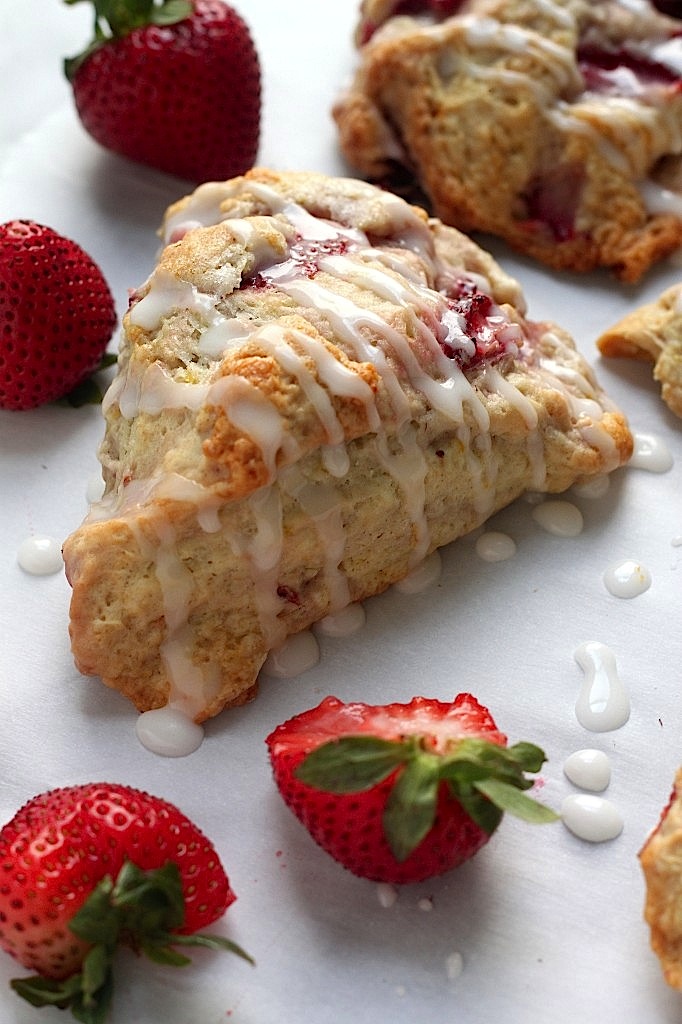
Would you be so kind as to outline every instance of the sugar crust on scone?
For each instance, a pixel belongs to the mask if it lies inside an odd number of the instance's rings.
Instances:
[[[657,826],[648,838],[639,854],[640,863],[645,877],[646,889],[644,916],[650,928],[651,947],[659,958],[666,981],[674,988],[682,990],[682,768],[676,774],[672,794]]]
[[[605,266],[629,283],[682,245],[682,194],[678,187],[682,148],[682,48],[678,22],[659,13],[652,5],[597,0],[470,0],[443,6],[446,17],[395,15],[401,4],[384,0],[364,0],[358,32],[359,64],[355,77],[333,108],[343,152],[352,169],[373,181],[391,184],[406,177],[420,186],[434,215],[466,232],[481,231],[500,236],[514,248],[554,268],[582,272]]]
[[[611,471],[629,458],[633,442],[624,417],[603,392],[568,335],[554,324],[527,321],[520,286],[471,240],[390,194],[361,181],[257,169],[236,180],[203,185],[168,211],[164,226],[166,246],[149,280],[133,296],[124,323],[119,372],[105,399],[106,431],[100,454],[106,486],[104,497],[64,545],[65,570],[73,588],[70,629],[77,666],[127,695],[141,711],[170,704],[200,721],[253,696],[267,652],[317,620],[384,590],[414,569],[430,552],[475,528],[528,489],[559,493],[581,479]]]
[[[597,341],[597,345],[602,354],[608,357],[625,357],[653,363],[653,377],[661,386],[661,396],[672,412],[682,418],[682,284],[669,287],[655,300],[631,311],[618,322],[601,334]]]

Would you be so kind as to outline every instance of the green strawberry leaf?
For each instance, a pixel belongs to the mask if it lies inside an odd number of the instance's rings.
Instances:
[[[80,988],[80,974],[64,980],[54,980],[37,975],[20,979],[12,979],[10,983],[12,989],[26,1001],[35,1007],[52,1006],[63,1009],[69,1005]]]
[[[440,781],[439,768],[439,759],[437,755],[421,754],[410,760],[399,774],[387,801],[383,817],[384,832],[392,852],[398,861],[404,861],[428,833],[432,827],[435,818]]]
[[[201,934],[183,935],[174,933],[173,929],[181,927],[184,920],[184,900],[179,869],[171,860],[160,868],[146,871],[125,860],[115,882],[108,876],[102,879],[68,924],[75,935],[92,944],[83,961],[81,972],[61,981],[35,977],[12,980],[12,988],[32,1005],[38,1007],[50,1005],[63,1009],[69,1007],[75,1019],[84,1024],[103,1024],[111,1004],[113,989],[112,961],[117,945],[127,945],[137,952],[142,951],[155,963],[176,967],[188,965],[191,960],[171,947],[178,946],[195,946],[232,952],[253,964],[252,958],[236,944],[219,936]]]
[[[372,736],[352,735],[324,743],[310,752],[298,766],[294,774],[301,781],[319,790],[336,794],[353,793],[368,789],[384,780],[401,764],[414,755],[414,744],[389,741]]]
[[[470,817],[487,835],[491,836],[500,824],[504,813],[492,802],[476,790],[455,791],[453,794]]]
[[[560,816],[550,808],[532,799],[521,792],[515,787],[497,779],[489,779],[475,783],[476,789],[490,800],[498,808],[531,823],[548,823],[558,820]]]
[[[168,0],[159,7],[154,7],[151,13],[150,18],[151,23],[158,25],[169,25],[174,24],[189,17],[192,12],[192,5],[186,0]]]
[[[546,760],[546,756],[543,750],[539,747],[533,744],[521,741],[510,747],[505,748],[507,756],[513,759],[521,767],[523,771],[537,773],[542,767]]]
[[[123,38],[135,30],[150,25],[173,25],[192,16],[193,7],[190,0],[91,0],[94,8],[94,18],[93,39],[81,53],[64,61],[64,72],[68,80],[72,82],[79,68],[88,57],[106,43]],[[83,0],[63,0],[67,5],[71,6]]]
[[[165,966],[180,967],[190,965],[191,959],[177,952],[169,946],[165,946],[154,944],[144,945],[141,949],[152,962]]]

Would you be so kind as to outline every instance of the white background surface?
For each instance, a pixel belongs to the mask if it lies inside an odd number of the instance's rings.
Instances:
[[[682,549],[671,544],[682,532],[682,426],[663,406],[646,366],[600,361],[593,338],[633,304],[652,298],[681,272],[669,265],[628,289],[605,276],[554,276],[496,246],[497,258],[523,282],[533,319],[552,317],[572,331],[608,389],[628,413],[633,429],[665,439],[677,461],[663,476],[632,468],[618,471],[604,500],[573,499],[585,515],[585,531],[574,540],[552,538],[534,523],[524,500],[493,521],[517,541],[517,555],[506,563],[484,564],[469,537],[445,550],[441,583],[419,596],[390,593],[367,604],[367,627],[351,640],[323,640],[320,665],[294,681],[265,680],[256,703],[210,722],[202,749],[187,759],[165,760],[143,750],[134,738],[134,708],[95,680],[81,678],[72,667],[67,635],[69,589],[63,577],[32,578],[18,568],[15,555],[22,539],[37,532],[64,538],[86,513],[86,482],[98,471],[95,453],[102,431],[99,409],[51,409],[0,415],[1,528],[0,640],[0,820],[6,821],[26,799],[47,788],[98,779],[131,783],[174,801],[214,839],[239,899],[217,928],[246,947],[258,961],[255,969],[229,956],[199,953],[187,972],[149,968],[123,953],[113,1024],[275,1024],[386,1021],[530,1024],[580,1022],[669,1024],[682,1018],[682,998],[665,986],[642,919],[643,883],[636,855],[665,802],[682,752],[680,698]],[[506,819],[488,846],[470,863],[440,880],[402,889],[393,908],[381,907],[375,885],[352,877],[319,851],[282,804],[270,780],[263,739],[276,724],[333,693],[343,699],[407,700],[417,693],[446,699],[468,689],[486,703],[511,741],[534,740],[548,752],[542,798],[556,807],[574,789],[562,774],[564,758],[583,746],[607,751],[614,771],[607,795],[626,818],[622,836],[598,847],[576,839],[560,823],[535,829]],[[123,312],[129,289],[140,284],[152,268],[157,246],[155,233],[166,205],[188,190],[187,184],[135,166],[99,149],[80,129],[59,64],[83,45],[91,22],[86,6],[70,9],[55,0],[38,0],[30,6],[0,0],[0,220],[31,216],[74,238],[100,262]],[[264,119],[260,164],[343,173],[328,108],[353,68],[352,34],[356,0],[242,0],[240,8],[252,27],[264,69]],[[610,644],[633,703],[630,722],[612,733],[589,734],[577,722],[573,707],[583,678],[573,653],[587,639]],[[630,601],[613,598],[601,582],[605,568],[626,556],[641,560],[654,577],[650,591]],[[21,969],[3,954],[0,960],[0,1017],[5,1024],[64,1021],[63,1013],[24,1007],[6,985]],[[449,979],[445,961],[456,951],[464,958],[461,977]],[[434,909],[419,909],[418,900],[429,896]]]

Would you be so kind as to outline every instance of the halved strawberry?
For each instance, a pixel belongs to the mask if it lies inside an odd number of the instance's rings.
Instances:
[[[524,772],[538,772],[546,756],[533,744],[519,743],[509,748],[487,709],[469,694],[459,694],[451,704],[418,696],[406,704],[372,706],[361,703],[345,704],[333,697],[278,726],[267,739],[275,781],[285,801],[319,845],[354,874],[381,882],[412,883],[446,872],[474,855],[491,837],[506,810],[531,822],[555,821],[557,814],[522,793],[533,785]]]
[[[227,949],[249,959],[239,947],[225,938],[194,933],[220,918],[235,897],[214,846],[191,821],[172,804],[126,785],[102,783],[53,790],[30,800],[0,832],[0,946],[28,968],[38,972],[36,977],[12,981],[13,989],[35,1006],[71,1007],[76,1020],[96,1024],[104,1020],[112,997],[112,960],[117,944],[124,944],[160,963],[178,967],[189,962],[175,947],[191,945]]]

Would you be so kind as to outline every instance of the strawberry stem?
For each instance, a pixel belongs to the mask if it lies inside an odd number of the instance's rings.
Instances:
[[[136,29],[143,28],[149,25],[166,26],[175,24],[190,17],[194,8],[190,0],[86,0],[93,3],[94,12],[93,38],[84,51],[72,58],[67,58],[64,62],[64,70],[67,78],[72,81],[80,65],[96,50],[110,41],[124,38]],[[63,0],[67,5],[71,6],[83,0]]]
[[[395,779],[384,809],[383,824],[386,839],[397,861],[404,861],[428,833],[435,819],[439,790],[444,783],[475,823],[489,835],[495,831],[506,811],[531,823],[543,823],[558,820],[555,811],[523,794],[534,784],[524,773],[539,771],[546,758],[542,749],[530,743],[519,743],[509,748],[475,737],[462,739],[446,754],[435,753],[429,746],[428,738],[411,735],[396,742],[365,735],[349,735],[322,744],[307,754],[295,771],[297,779],[316,789],[336,794],[347,794],[365,791],[382,782],[395,772]]]
[[[153,962],[169,966],[186,966],[192,961],[172,947],[180,945],[230,951],[253,964],[252,958],[235,943],[223,937],[200,934],[180,935],[174,932],[184,923],[184,900],[179,870],[175,863],[169,862],[160,868],[145,872],[129,861],[125,861],[115,882],[109,875],[102,879],[68,925],[75,935],[92,945],[83,961],[81,972],[64,979],[52,979],[39,976],[12,980],[11,985],[15,992],[35,1007],[52,1006],[62,1009],[70,1008],[74,1018],[82,1024],[103,1024],[110,1008],[113,991],[113,957],[118,945],[127,945],[137,953],[142,952]]]

